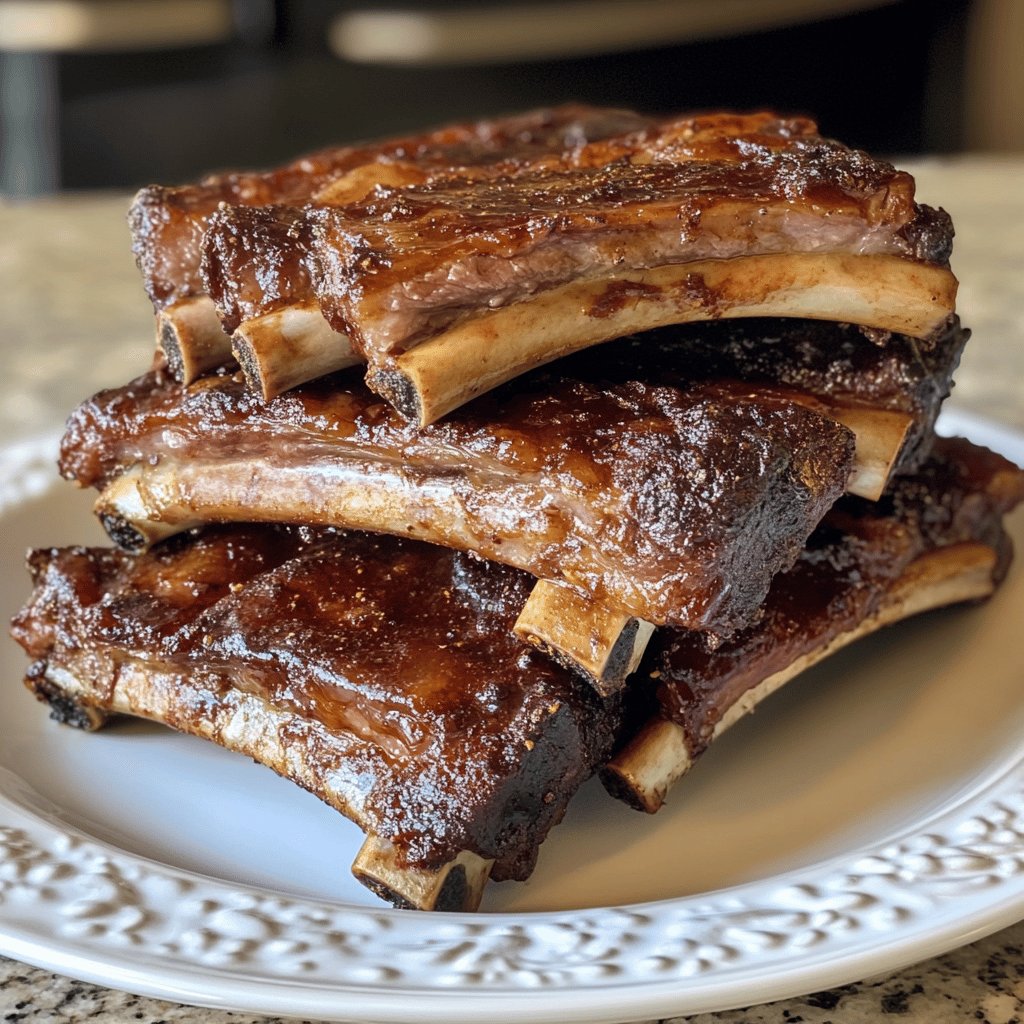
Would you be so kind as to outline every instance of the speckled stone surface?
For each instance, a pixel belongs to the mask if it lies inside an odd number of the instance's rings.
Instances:
[[[152,352],[152,318],[128,250],[125,196],[86,195],[21,205],[0,204],[0,371],[8,385],[0,409],[0,438],[5,444],[29,439],[52,429],[85,393],[121,382],[147,366]],[[914,164],[922,200],[948,208],[958,228],[953,266],[962,282],[959,304],[962,318],[975,332],[958,375],[953,404],[1024,430],[1024,158],[964,158]],[[948,954],[887,976],[825,992],[753,1008],[687,1018],[697,1024],[843,1024],[895,1020],[916,1024],[966,1021],[1024,1024],[1024,922]],[[270,1024],[277,1019],[188,1007],[99,988],[0,958],[0,1021],[38,1024],[195,1022],[199,1024]]]
[[[941,1024],[966,1021],[982,1024],[1020,1024],[1024,1019],[1024,921],[999,934],[898,973],[763,1006],[680,1018],[665,1018],[665,1023],[718,1024],[863,1024],[890,1020],[895,1024]],[[88,1020],[107,1024],[153,1024],[181,1022],[200,1024],[274,1024],[283,1018],[198,1009],[130,995],[58,977],[8,960],[0,960],[0,1020],[30,1024],[79,1024]],[[501,1022],[499,1010],[492,1020]]]

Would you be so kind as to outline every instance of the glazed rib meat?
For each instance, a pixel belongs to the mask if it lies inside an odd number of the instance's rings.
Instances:
[[[180,536],[139,557],[104,549],[71,548],[35,551],[29,558],[36,591],[14,623],[14,635],[34,660],[26,683],[64,721],[94,727],[111,711],[150,718],[249,755],[310,790],[394,850],[404,868],[435,871],[465,852],[493,863],[493,878],[526,878],[548,829],[560,820],[569,798],[608,752],[618,720],[618,704],[601,700],[560,668],[518,644],[509,631],[531,583],[524,574],[452,551],[397,539],[302,528],[237,526]]]
[[[851,497],[842,498],[812,535],[796,564],[774,580],[758,623],[711,650],[696,637],[674,629],[657,632],[636,678],[652,696],[651,721],[602,774],[610,790],[647,811],[657,811],[668,789],[723,730],[800,671],[853,640],[898,619],[944,604],[988,596],[1004,577],[1013,552],[1001,518],[1024,499],[1024,472],[1002,457],[959,438],[939,438],[932,456],[913,474],[897,479],[883,500],[873,503]]]
[[[1024,472],[992,453],[956,439],[938,441],[936,452],[917,474],[901,479],[881,504],[845,499],[816,531],[796,566],[776,579],[759,624],[713,650],[682,630],[662,630],[646,659],[640,685],[627,692],[632,707],[597,697],[542,657],[515,644],[508,632],[531,582],[515,570],[413,542],[294,527],[210,527],[134,557],[116,550],[74,548],[34,552],[29,559],[36,590],[14,623],[14,635],[34,660],[25,682],[61,721],[95,729],[113,712],[150,718],[247,754],[307,788],[368,831],[372,848],[391,850],[390,873],[397,890],[367,876],[371,888],[403,904],[406,881],[455,867],[431,907],[470,908],[480,893],[466,899],[466,868],[479,863],[496,878],[526,878],[542,841],[579,785],[652,708],[656,716],[616,753],[602,775],[612,792],[651,811],[718,733],[797,671],[861,634],[926,608],[987,596],[1005,574],[1011,551],[1000,517],[1024,498]]]
[[[456,176],[463,183],[493,179],[505,180],[545,169],[598,168],[648,153],[664,160],[700,152],[710,159],[735,160],[735,137],[742,136],[750,147],[777,145],[780,136],[813,134],[814,124],[804,119],[783,120],[772,114],[673,119],[659,122],[630,112],[569,106],[494,122],[449,128],[418,139],[382,143],[377,154],[369,146],[333,163],[331,177],[321,175],[304,194],[298,190],[256,204],[229,198],[209,219],[203,241],[203,285],[214,300],[226,331],[232,332],[242,323],[287,305],[316,301],[309,269],[312,209],[340,207],[434,179]]]
[[[210,218],[203,241],[202,277],[252,388],[267,397],[361,359],[369,363],[369,384],[408,418],[427,424],[506,380],[580,348],[656,326],[727,316],[804,316],[852,322],[927,339],[953,310],[956,282],[948,268],[952,231],[947,215],[915,203],[913,179],[890,165],[820,136],[811,120],[761,113],[704,115],[634,123],[597,116],[587,142],[569,146],[555,135],[541,145],[430,151],[410,163],[388,158],[355,168],[299,202],[260,206],[227,204]]]
[[[970,334],[954,316],[932,339],[928,347],[903,335],[890,335],[875,344],[866,344],[865,332],[851,325],[789,319],[758,319],[691,324],[662,329],[645,339],[632,342],[639,363],[641,346],[654,344],[653,356],[667,375],[667,380],[728,378],[791,389],[833,406],[861,406],[906,414],[911,422],[893,473],[900,474],[915,470],[930,452],[936,419],[953,386],[953,377]],[[593,358],[593,353],[585,353],[582,358]]]
[[[1024,497],[1024,475],[1003,458],[960,439],[939,439],[935,456],[915,475],[900,479],[882,501],[874,503],[844,497],[812,536],[796,565],[776,579],[758,626],[712,652],[676,631],[663,633],[650,650],[652,668],[659,668],[659,702],[664,714],[685,725],[696,752],[705,747],[724,708],[715,702],[728,696],[722,680],[746,689],[753,678],[763,677],[795,660],[813,643],[840,635],[877,610],[889,585],[926,551],[966,543],[981,544],[995,553],[991,576],[997,583],[1005,575],[1011,552],[1000,518]],[[710,696],[712,701],[691,699],[691,695]]]
[[[946,265],[951,235],[946,217],[915,205],[912,178],[860,153],[779,122],[772,146],[739,136],[727,147],[717,138],[710,147],[679,145],[673,133],[662,152],[656,140],[644,139],[632,157],[597,167],[551,166],[499,178],[438,177],[421,185],[376,190],[364,200],[342,207],[321,206],[310,209],[321,305],[335,329],[350,334],[368,357],[405,350],[454,321],[574,279],[597,276],[609,270],[643,269],[666,264],[784,252],[886,254]]]
[[[927,337],[952,309],[955,281],[947,270],[952,233],[947,215],[916,204],[911,176],[819,135],[811,121],[718,116],[665,123],[637,136],[610,161],[544,160],[507,175],[439,175],[419,185],[379,189],[345,206],[311,205],[305,215],[311,231],[310,265],[321,308],[334,330],[346,336],[368,364],[370,385],[410,418],[429,423],[465,401],[541,362],[631,331],[692,319],[764,313],[849,320]],[[726,131],[710,131],[720,119]],[[594,145],[607,154],[611,143]]]
[[[373,143],[325,149],[268,172],[211,175],[197,184],[178,187],[151,186],[139,191],[130,213],[133,249],[150,299],[157,309],[206,292],[200,273],[203,237],[209,220],[221,204],[243,207],[305,204],[334,180],[367,165],[382,165],[382,180],[395,179],[387,168],[392,165],[404,181],[416,166],[458,166],[574,148],[592,139],[634,131],[651,123],[649,119],[624,111],[571,105],[505,118],[453,126]],[[263,244],[269,247],[288,240],[287,225],[283,235],[265,234]]]
[[[774,573],[791,563],[810,532],[844,488],[854,459],[852,434],[831,417],[825,399],[791,389],[703,375],[686,357],[686,346],[667,336],[660,345],[621,341],[520,380],[422,431],[407,424],[349,372],[261,403],[235,377],[210,377],[185,389],[158,372],[87,402],[71,417],[62,448],[61,472],[83,485],[106,489],[98,507],[119,540],[138,543],[143,520],[165,525],[217,520],[275,520],[329,524],[392,532],[457,547],[525,570],[539,578],[566,581],[582,594],[651,621],[728,634],[755,614]],[[792,364],[810,364],[798,341],[808,332],[836,344],[833,325],[803,325],[790,346]],[[962,336],[954,329],[949,346],[956,352]],[[735,345],[737,366],[746,358]]]

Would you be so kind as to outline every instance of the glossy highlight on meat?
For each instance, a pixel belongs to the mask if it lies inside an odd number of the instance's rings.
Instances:
[[[792,562],[807,535],[846,485],[853,455],[851,434],[815,402],[809,355],[801,354],[801,336],[828,346],[848,334],[823,324],[796,328],[791,358],[778,361],[809,382],[810,396],[774,384],[750,383],[726,373],[728,354],[706,375],[683,341],[667,333],[660,343],[624,340],[524,378],[419,431],[367,390],[354,372],[315,382],[265,404],[252,396],[237,378],[213,376],[184,389],[158,373],[97,396],[72,415],[62,449],[62,473],[83,485],[103,487],[135,466],[153,516],[166,521],[275,520],[329,524],[393,532],[469,550],[547,579],[564,579],[584,593],[650,621],[727,633],[751,619],[776,571]],[[751,360],[734,344],[731,370]],[[734,329],[708,325],[724,341]],[[932,417],[938,401],[923,402]]]
[[[470,126],[457,126],[421,136],[413,146],[405,139],[352,150],[332,164],[333,177],[321,175],[310,181],[307,191],[293,187],[254,204],[247,199],[227,199],[210,217],[203,230],[202,284],[215,301],[226,331],[234,331],[242,322],[290,305],[316,302],[312,273],[310,210],[315,207],[341,207],[436,178],[456,175],[466,181],[505,178],[544,168],[592,168],[636,158],[638,151],[658,152],[664,157],[684,158],[699,152],[709,159],[736,160],[736,139],[741,136],[748,147],[770,146],[781,137],[814,134],[814,125],[804,119],[781,119],[772,114],[656,120],[626,111],[568,106]]]
[[[35,662],[26,682],[43,700],[60,696],[92,711],[148,714],[144,707],[125,707],[118,689],[134,674],[137,694],[165,724],[248,753],[311,790],[373,834],[394,844],[411,867],[437,867],[466,849],[495,862],[493,878],[524,878],[532,869],[540,842],[563,814],[568,799],[608,753],[618,718],[617,703],[600,700],[588,687],[512,638],[511,627],[531,584],[521,572],[420,543],[300,527],[231,526],[180,536],[139,557],[93,547],[35,551],[29,559],[36,591],[14,623],[14,634]]]
[[[887,598],[891,587],[921,555],[962,544],[982,544],[993,552],[992,580],[996,585],[1006,573],[1013,552],[1001,518],[1024,499],[1024,472],[1002,457],[959,438],[939,438],[932,455],[916,473],[897,479],[886,496],[877,503],[844,496],[810,537],[795,566],[775,578],[758,623],[710,651],[698,638],[670,629],[657,633],[637,678],[656,688],[659,715],[683,725],[692,758],[707,747],[724,715],[742,695],[771,675],[872,616]]]
[[[946,215],[915,204],[913,178],[883,162],[818,135],[812,122],[764,116],[713,115],[665,122],[620,144],[595,143],[593,161],[575,154],[561,161],[543,160],[503,176],[438,175],[421,184],[379,189],[348,206],[311,205],[305,215],[312,231],[314,282],[321,307],[334,328],[348,335],[372,365],[385,356],[400,354],[457,322],[568,282],[673,264],[781,253],[885,254],[946,266],[952,232]]]
[[[593,153],[594,140],[629,137],[653,123],[650,119],[627,111],[570,105],[504,119],[442,129],[414,140],[395,140],[355,150],[334,165],[334,175],[311,181],[309,194],[285,194],[261,204],[226,203],[210,215],[203,237],[201,272],[203,287],[214,299],[225,330],[232,333],[243,322],[291,305],[316,303],[309,258],[312,241],[306,213],[313,206],[340,206],[386,189],[421,183],[440,173],[457,172],[472,177],[506,174],[549,158],[577,159],[577,153]]]
[[[334,147],[310,154],[272,171],[210,175],[196,184],[173,187],[153,185],[138,192],[129,215],[133,249],[150,299],[158,309],[185,298],[206,293],[201,274],[202,243],[211,217],[223,203],[235,208],[306,204],[328,185],[367,166],[384,166],[380,178],[394,180],[393,167],[408,176],[416,166],[457,166],[503,159],[523,159],[531,154],[561,151],[579,146],[592,139],[634,131],[648,125],[651,120],[627,111],[568,105],[513,116],[451,126],[370,143]],[[273,245],[288,244],[288,234],[259,233],[258,225],[252,238],[259,238],[267,261],[262,272],[267,275]],[[230,230],[242,253],[248,244],[240,224]],[[280,252],[279,260],[294,263],[291,253]]]

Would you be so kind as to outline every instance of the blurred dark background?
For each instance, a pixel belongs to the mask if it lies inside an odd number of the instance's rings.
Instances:
[[[1020,114],[1019,99],[1003,95],[1019,83],[1021,0],[586,0],[519,3],[490,0],[398,0],[393,4],[329,0],[0,0],[0,192],[15,195],[186,181],[209,169],[268,166],[319,146],[573,99],[660,112],[723,107],[811,113],[826,133],[879,153],[953,152],[966,148],[1009,148],[1020,144],[1021,128],[990,108],[995,95]]]

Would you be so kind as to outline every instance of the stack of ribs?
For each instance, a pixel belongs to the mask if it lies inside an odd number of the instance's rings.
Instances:
[[[37,550],[28,558],[35,589],[13,628],[32,660],[26,683],[60,721],[92,730],[117,715],[142,716],[243,752],[303,786],[356,822],[367,835],[352,870],[370,888],[400,907],[475,910],[487,879],[525,879],[578,786],[597,773],[612,794],[651,812],[715,737],[798,672],[854,639],[919,611],[991,595],[1011,561],[1002,517],[1024,498],[1024,473],[998,455],[933,431],[968,334],[956,318],[949,217],[916,202],[910,175],[819,135],[812,121],[766,114],[652,118],[626,111],[570,106],[315,154],[270,173],[215,176],[189,187],[143,189],[130,211],[134,248],[157,319],[157,355],[149,373],[88,400],[69,418],[59,463],[65,478],[100,491],[95,511],[116,547]]]

